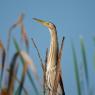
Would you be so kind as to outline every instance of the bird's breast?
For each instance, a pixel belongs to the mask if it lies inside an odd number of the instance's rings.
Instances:
[[[46,79],[48,87],[50,90],[53,90],[55,78],[56,76],[56,65],[54,66],[50,66],[50,64],[47,65],[46,75]]]

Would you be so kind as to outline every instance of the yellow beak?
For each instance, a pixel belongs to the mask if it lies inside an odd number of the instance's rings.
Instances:
[[[44,21],[40,19],[34,18],[32,19],[40,23],[44,26],[48,27],[49,26],[49,22]]]

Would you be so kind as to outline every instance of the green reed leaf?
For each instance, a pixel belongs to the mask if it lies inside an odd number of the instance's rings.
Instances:
[[[39,95],[39,93],[38,89],[37,89],[33,79],[32,78],[32,77],[29,71],[27,71],[28,77],[31,83],[31,84],[33,87],[36,94],[37,95]],[[15,47],[17,51],[20,51],[19,45],[18,44],[15,38],[13,39]],[[24,61],[22,57],[21,56],[21,61],[23,65],[24,63]]]
[[[75,72],[76,81],[77,85],[78,95],[82,95],[81,92],[82,94],[81,87],[79,77],[79,73],[77,60],[75,49],[73,44],[72,42],[72,47],[73,59],[74,63],[73,61],[74,65],[75,70],[74,68]]]
[[[88,76],[89,78],[88,74],[88,70],[87,66],[88,68],[87,63],[86,54],[86,50],[84,44],[83,38],[81,36],[80,41],[81,49],[83,61],[84,68],[86,80],[87,82],[88,87],[89,85],[89,79]]]

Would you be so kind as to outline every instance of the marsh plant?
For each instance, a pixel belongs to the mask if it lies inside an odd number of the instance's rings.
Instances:
[[[29,38],[25,28],[25,26],[23,22],[25,16],[23,13],[14,24],[10,27],[8,33],[7,31],[6,46],[0,37],[0,95],[32,95],[32,92],[28,92],[28,88],[24,85],[26,77],[27,76],[31,86],[31,90],[34,90],[35,94],[36,95],[47,95],[46,83],[46,70],[48,54],[48,49],[46,49],[45,59],[42,58],[38,47],[37,46],[33,38]],[[87,86],[88,95],[93,95],[95,94],[92,90],[92,93],[89,87],[90,83],[88,69],[88,65],[86,56],[86,51],[83,38],[80,38],[81,54],[82,54],[83,64],[83,68],[85,73],[85,79]],[[80,77],[78,64],[77,57],[75,49],[73,42],[71,42],[73,59],[75,74],[77,89],[77,95],[83,95],[83,90],[81,85],[82,85],[80,81]],[[33,60],[30,56],[30,51],[31,45],[32,43],[37,52],[34,53],[37,54],[37,55],[39,59],[38,59],[41,66],[42,72],[43,72],[41,77],[43,78],[42,85],[39,84],[39,90],[37,87],[35,82],[38,82],[36,83],[40,82],[39,75],[39,74]],[[61,68],[60,67],[62,54],[64,46],[64,38],[63,36],[61,43],[58,54],[58,58],[57,61],[59,65],[57,67],[59,72],[61,72]],[[21,37],[21,43],[23,43],[25,45],[25,49],[23,49],[22,44],[19,45],[17,41],[18,38],[15,38],[12,34],[17,27],[18,27],[22,30],[20,31]],[[13,55],[10,54],[11,53],[10,50],[11,45],[12,45],[14,49],[15,47],[15,51]],[[19,68],[21,69],[20,66],[22,66],[22,70],[19,71],[21,72],[20,78],[18,78],[18,72]],[[94,67],[95,65],[95,51],[94,53]],[[93,39],[94,44],[95,46],[95,36]],[[12,56],[12,57],[9,62],[10,55]],[[59,73],[57,74],[57,78],[59,78]],[[57,80],[56,83],[55,85],[57,85]],[[18,83],[17,85],[15,84]],[[65,90],[65,85],[64,88]],[[44,60],[46,61],[43,61]],[[32,70],[29,70],[30,69]],[[66,92],[65,93],[66,95]]]

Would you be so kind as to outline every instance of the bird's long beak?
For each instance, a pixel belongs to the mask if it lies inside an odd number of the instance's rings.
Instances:
[[[34,18],[32,19],[40,23],[44,26],[48,27],[49,26],[49,22],[44,21],[40,19]]]

